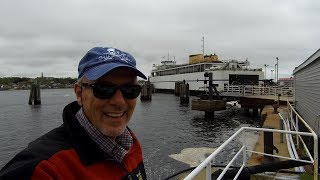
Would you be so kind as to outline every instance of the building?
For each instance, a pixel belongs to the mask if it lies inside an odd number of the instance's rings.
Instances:
[[[293,76],[294,74],[295,90],[295,108],[298,112],[314,131],[319,135],[320,105],[320,49],[319,49],[300,65],[294,69]]]
[[[294,78],[290,77],[292,78],[279,78],[279,86],[289,87],[293,87],[294,85]]]

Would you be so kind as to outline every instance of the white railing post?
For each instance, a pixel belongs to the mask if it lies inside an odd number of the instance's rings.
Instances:
[[[212,173],[211,170],[211,162],[209,162],[206,167],[206,180],[211,180]]]
[[[318,180],[318,171],[319,167],[318,160],[318,138],[316,134],[314,136],[314,180]]]
[[[247,150],[246,145],[243,141],[244,150],[243,148],[243,163],[242,163],[244,167],[246,164],[246,160],[247,162],[246,157],[246,148]]]
[[[298,133],[299,129],[299,124],[297,115],[295,120],[296,126],[296,130]],[[296,135],[296,139],[297,143],[296,141],[297,145],[298,150],[300,148],[299,137],[301,135]]]
[[[290,108],[290,119],[292,122],[293,118],[293,110],[294,109]]]

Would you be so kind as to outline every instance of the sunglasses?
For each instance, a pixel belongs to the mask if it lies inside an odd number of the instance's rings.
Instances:
[[[134,99],[138,97],[141,91],[141,86],[139,85],[128,84],[126,85],[114,86],[110,85],[93,83],[93,84],[86,83],[82,83],[82,86],[85,87],[90,87],[93,89],[93,93],[96,98],[101,99],[108,99],[115,95],[115,94],[119,88],[123,96],[127,99]]]

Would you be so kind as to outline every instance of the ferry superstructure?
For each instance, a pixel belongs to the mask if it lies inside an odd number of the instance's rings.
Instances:
[[[205,86],[204,81],[204,73],[208,72],[213,74],[213,84],[215,84],[218,91],[222,91],[226,85],[237,85],[242,84],[246,85],[250,84],[253,85],[257,85],[261,83],[260,80],[264,79],[264,74],[261,68],[253,69],[255,68],[249,68],[250,64],[248,60],[243,61],[233,60],[225,60],[223,61],[219,60],[217,55],[207,55],[197,54],[195,55],[189,55],[189,63],[183,64],[176,64],[176,61],[167,59],[169,60],[162,61],[160,65],[154,65],[151,72],[150,81],[154,86],[155,90],[158,91],[173,90],[175,87],[175,82],[180,81],[186,81],[189,85],[189,89],[192,91],[205,91],[207,87]]]

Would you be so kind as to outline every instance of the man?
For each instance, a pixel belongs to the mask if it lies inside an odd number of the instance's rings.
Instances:
[[[64,108],[63,113],[63,125],[53,130],[29,144],[27,148],[14,157],[0,172],[0,179],[115,179],[146,179],[141,147],[138,140],[134,134],[127,126],[132,115],[136,104],[136,99],[139,95],[141,88],[137,83],[137,75],[145,79],[147,77],[136,68],[136,61],[131,55],[118,49],[110,48],[95,47],[87,52],[87,53],[81,60],[78,67],[78,81],[74,87],[77,101],[71,103]]]

